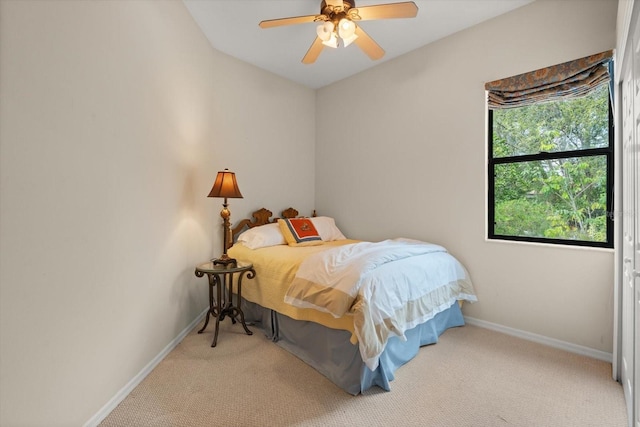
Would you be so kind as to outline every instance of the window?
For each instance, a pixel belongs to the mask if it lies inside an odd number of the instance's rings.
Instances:
[[[611,212],[613,207],[613,123],[608,71],[606,78],[577,95],[559,97],[555,99],[529,99],[522,103],[506,107],[489,103],[488,129],[488,238],[493,239],[524,241],[613,248],[613,228]]]

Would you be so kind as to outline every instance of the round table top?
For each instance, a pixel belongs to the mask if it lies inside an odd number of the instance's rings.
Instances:
[[[232,263],[226,265],[222,264],[214,264],[213,261],[214,260],[199,264],[195,270],[203,273],[232,273],[245,271],[253,268],[253,264],[244,264],[240,263],[236,264]]]

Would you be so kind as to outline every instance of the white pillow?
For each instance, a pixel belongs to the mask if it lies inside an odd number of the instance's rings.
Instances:
[[[256,249],[270,246],[283,245],[287,244],[284,237],[281,232],[278,223],[270,223],[260,226],[254,227],[240,234],[238,238],[238,242],[251,249]]]
[[[336,227],[334,218],[322,216],[318,217],[312,217],[310,218],[312,222],[319,234],[323,241],[327,241],[342,240],[346,238],[340,230]]]

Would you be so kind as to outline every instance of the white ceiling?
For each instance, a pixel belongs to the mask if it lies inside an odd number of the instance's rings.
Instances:
[[[301,61],[316,36],[315,23],[309,23],[265,29],[259,28],[258,23],[263,20],[287,17],[319,14],[321,0],[182,0],[214,48],[239,59],[311,88],[319,88],[357,73],[459,31],[532,2],[534,0],[414,0],[419,10],[416,18],[364,21],[359,24],[387,53],[381,60],[371,61],[354,43],[346,48],[324,48],[315,64],[305,65]],[[400,2],[405,0],[356,0],[356,7]]]

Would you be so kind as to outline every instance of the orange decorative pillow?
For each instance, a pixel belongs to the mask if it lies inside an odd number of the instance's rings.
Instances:
[[[278,223],[285,240],[289,246],[304,246],[319,245],[323,243],[319,234],[312,221],[308,218],[292,218],[290,219],[278,219]]]

